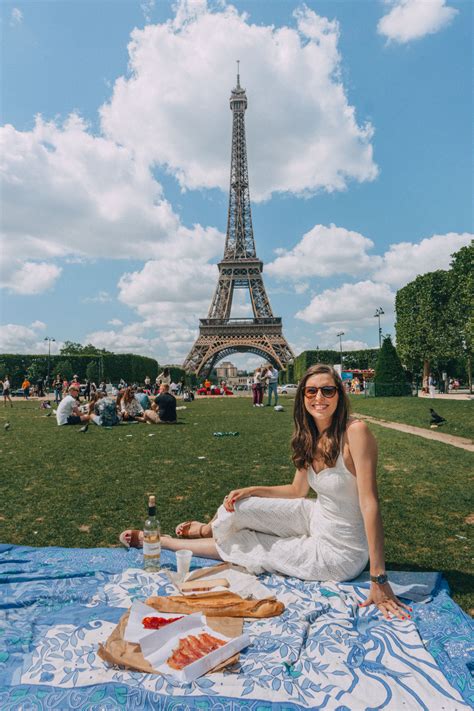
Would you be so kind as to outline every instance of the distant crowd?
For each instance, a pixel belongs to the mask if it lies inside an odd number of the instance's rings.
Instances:
[[[90,423],[100,426],[110,427],[123,423],[171,424],[176,423],[176,396],[182,393],[185,399],[191,399],[192,393],[186,390],[183,381],[177,384],[171,382],[169,370],[165,369],[152,384],[150,378],[146,377],[142,387],[137,384],[128,385],[122,378],[117,387],[108,382],[102,382],[98,385],[88,380],[82,387],[76,375],[69,384],[59,376],[52,382],[57,405],[56,416],[58,425],[81,425],[86,426]],[[85,399],[81,405],[81,396]]]

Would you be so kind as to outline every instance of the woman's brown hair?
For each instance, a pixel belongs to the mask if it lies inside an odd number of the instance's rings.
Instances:
[[[334,466],[341,449],[343,436],[346,429],[349,416],[349,401],[340,376],[332,366],[321,364],[317,364],[310,367],[306,372],[298,386],[295,398],[293,418],[294,418],[294,430],[291,442],[292,452],[292,460],[297,469],[304,469],[309,467],[318,453],[327,467]],[[318,374],[327,374],[331,376],[338,390],[338,403],[329,428],[320,434],[317,429],[314,419],[306,409],[304,399],[305,386],[309,378]]]

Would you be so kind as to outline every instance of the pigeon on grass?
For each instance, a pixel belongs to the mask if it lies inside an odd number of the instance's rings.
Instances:
[[[84,426],[79,429],[79,432],[86,433],[88,430],[89,425],[87,422]]]
[[[10,428],[10,423],[8,422],[7,421],[4,425],[4,428],[7,432]]]
[[[430,408],[430,422],[431,426],[436,426],[436,427],[441,425],[447,421],[444,417],[440,416],[433,408]]]

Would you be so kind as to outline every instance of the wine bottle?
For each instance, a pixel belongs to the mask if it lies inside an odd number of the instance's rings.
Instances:
[[[144,569],[149,572],[156,572],[160,570],[161,541],[160,540],[160,525],[156,515],[156,501],[154,495],[150,495],[148,502],[148,515],[144,523],[143,530],[143,547]]]

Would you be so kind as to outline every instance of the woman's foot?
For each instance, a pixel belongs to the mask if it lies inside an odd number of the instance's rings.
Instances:
[[[127,529],[120,534],[119,539],[120,543],[127,548],[143,548],[143,531],[135,529]]]
[[[194,539],[201,538],[212,538],[212,528],[211,524],[202,523],[197,521],[187,521],[178,525],[175,530],[176,534],[178,538]]]

